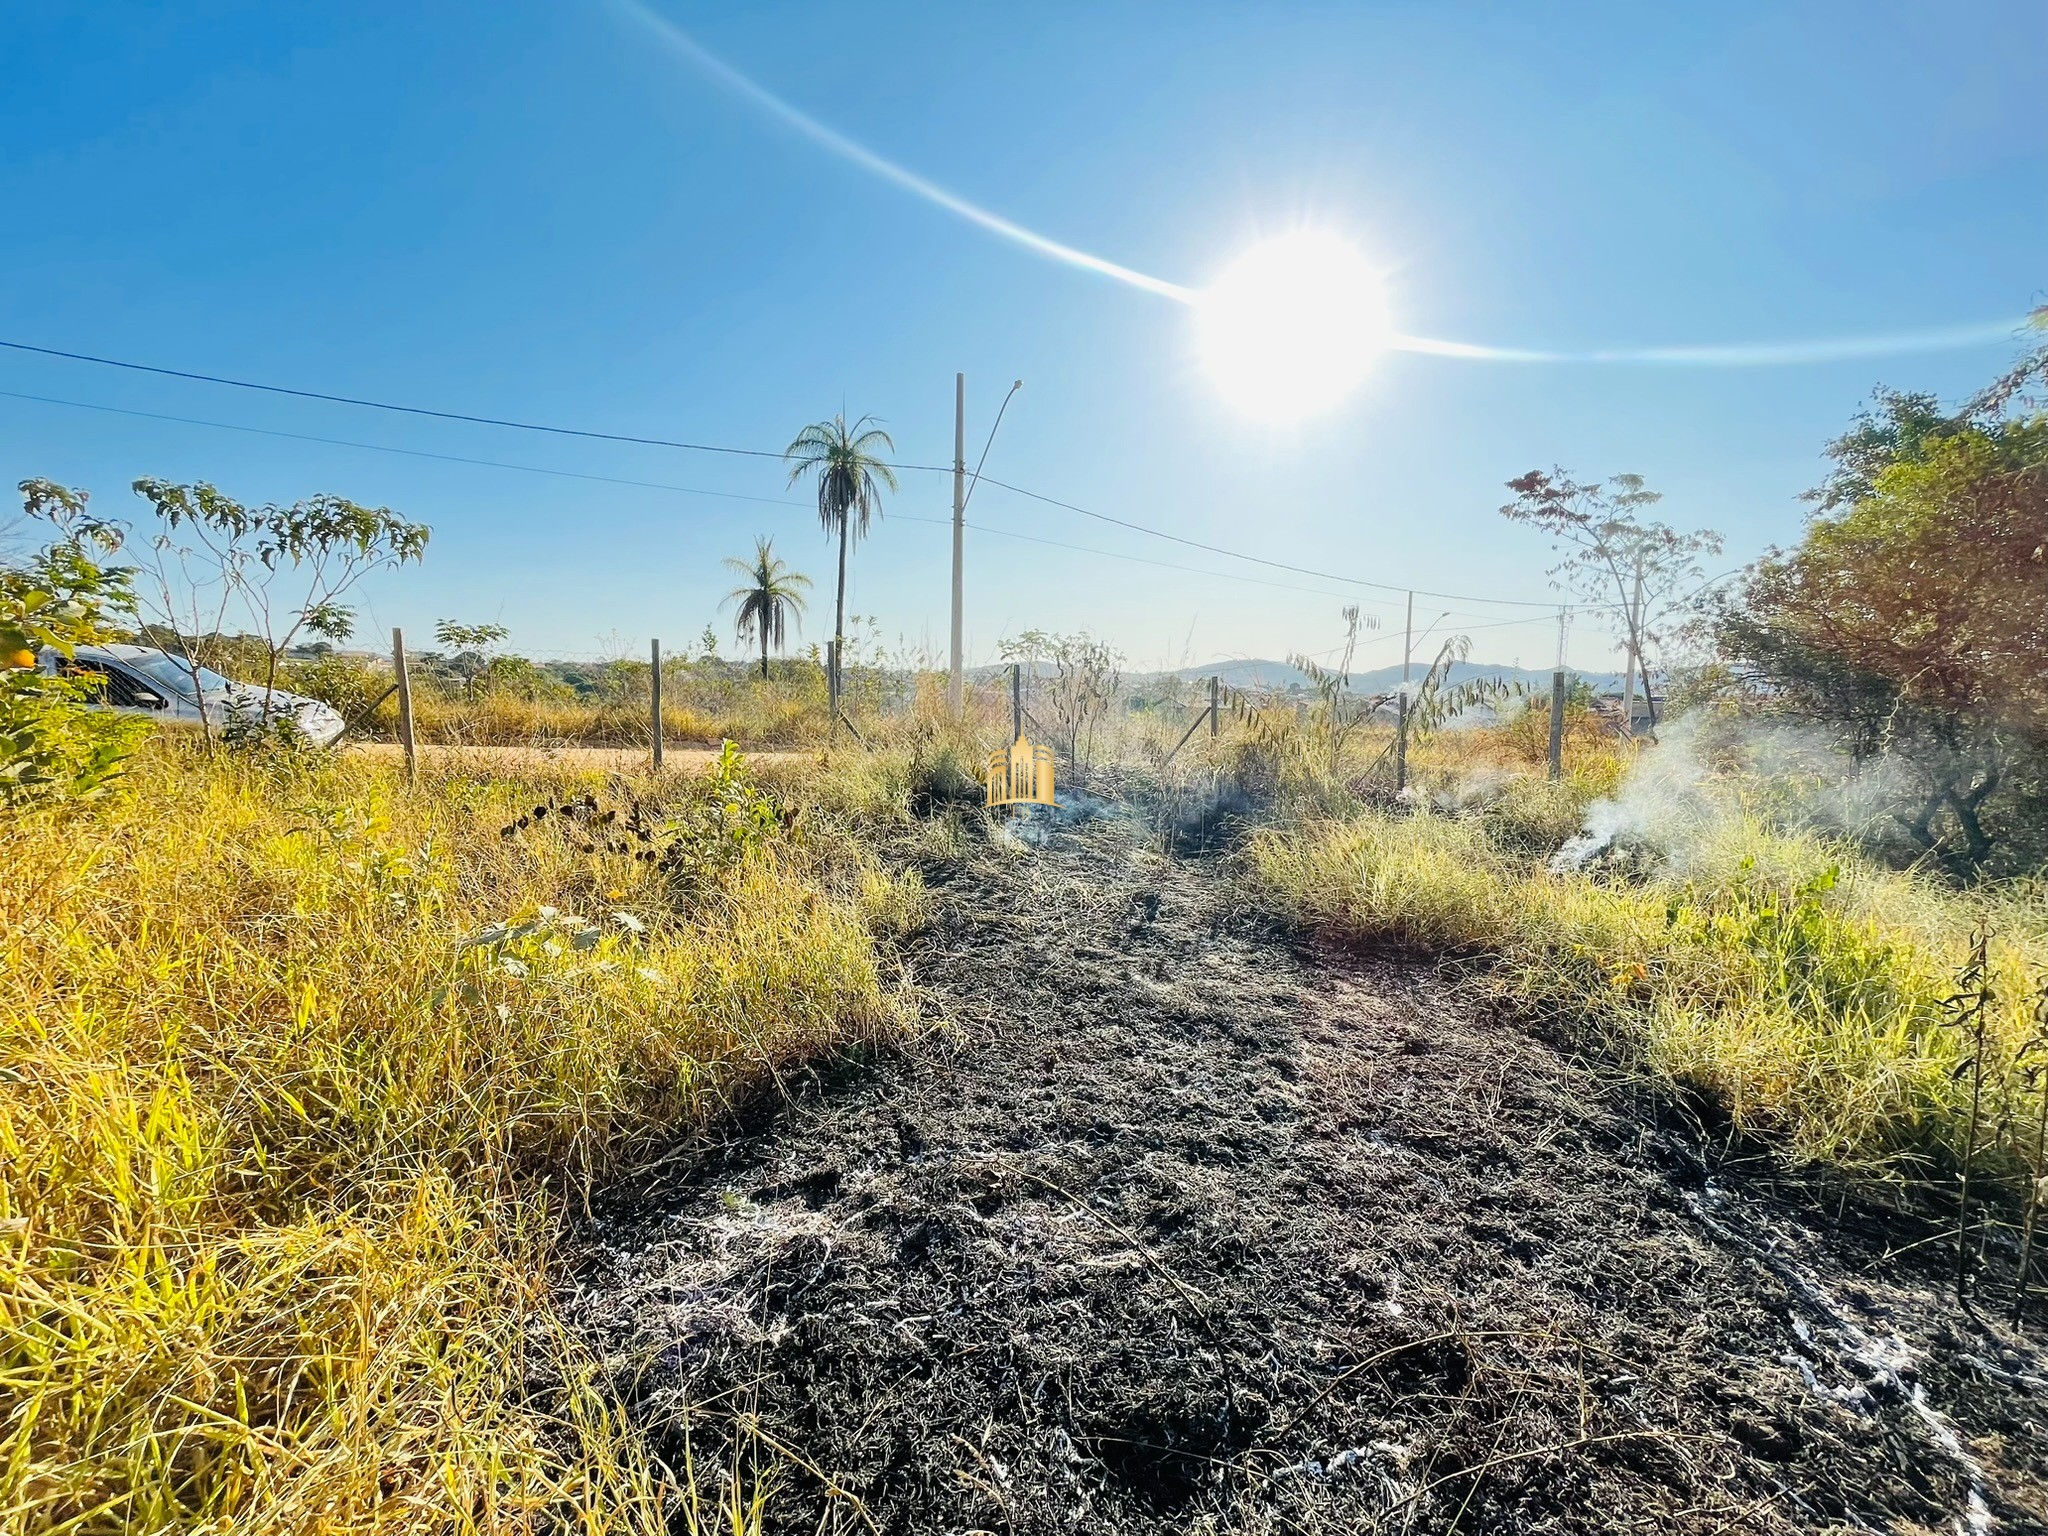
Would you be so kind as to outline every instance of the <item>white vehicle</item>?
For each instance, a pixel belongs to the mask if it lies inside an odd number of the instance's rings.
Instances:
[[[236,682],[206,668],[195,669],[184,659],[154,648],[122,644],[78,647],[70,659],[50,647],[41,652],[37,666],[47,674],[100,679],[95,706],[150,717],[168,725],[198,728],[203,721],[218,732],[235,720],[251,722],[288,721],[311,745],[326,746],[338,739],[346,728],[342,716],[327,703],[277,689]]]

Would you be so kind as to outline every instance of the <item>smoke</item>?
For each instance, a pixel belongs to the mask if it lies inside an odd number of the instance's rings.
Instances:
[[[1489,805],[1511,786],[1516,776],[1506,769],[1479,769],[1430,792],[1430,800],[1436,810],[1448,814],[1466,812]],[[1411,799],[1417,798],[1409,789],[1401,793]]]
[[[1617,793],[1588,806],[1581,831],[1564,844],[1550,862],[1552,872],[1575,871],[1616,849],[1645,849],[1683,870],[1713,834],[1745,816],[1785,828],[1821,831],[1867,841],[1889,824],[1891,808],[1906,801],[1906,772],[1896,760],[1882,757],[1857,761],[1820,728],[1703,714],[1685,717],[1660,731],[1659,740],[1640,754]]]

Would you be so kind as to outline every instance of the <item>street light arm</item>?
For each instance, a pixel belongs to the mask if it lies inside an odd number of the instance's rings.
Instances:
[[[1022,386],[1021,379],[1014,382],[1001,405],[966,492],[962,500],[963,513],[970,500],[974,489],[978,484],[980,473],[1011,398]]]

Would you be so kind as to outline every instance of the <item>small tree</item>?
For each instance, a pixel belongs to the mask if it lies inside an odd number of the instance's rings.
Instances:
[[[128,571],[101,563],[123,545],[121,526],[89,514],[89,495],[39,478],[20,482],[26,524],[50,523],[57,537],[40,551],[0,561],[0,803],[16,807],[90,795],[111,782],[147,726],[132,716],[86,708],[87,684],[43,674],[37,663],[46,648],[69,660],[78,647],[113,640],[134,610]]]
[[[474,699],[494,672],[496,659],[491,652],[510,635],[507,627],[496,623],[469,625],[442,619],[436,623],[434,633],[438,643],[451,649],[455,653],[447,660],[447,669],[458,681],[466,698]]]
[[[1816,498],[1821,506],[1797,548],[1769,552],[1718,605],[1713,627],[1720,646],[1764,705],[1833,727],[1859,757],[1889,756],[1917,782],[1895,817],[1917,848],[1965,879],[1983,870],[2004,835],[2032,838],[2038,855],[2048,799],[2048,562],[2048,417],[1951,419],[1939,430],[1927,430],[1922,397],[1885,396],[1882,418],[1866,417],[1834,448],[1842,468]]]
[[[1663,641],[1658,619],[1682,590],[1698,585],[1700,556],[1720,551],[1722,537],[1708,529],[1685,534],[1643,515],[1662,499],[1636,474],[1618,474],[1606,482],[1575,483],[1561,468],[1548,473],[1534,470],[1507,483],[1516,500],[1499,509],[1504,517],[1535,526],[1550,535],[1562,558],[1549,570],[1555,584],[1592,602],[1611,604],[1622,616],[1626,652],[1625,711],[1632,713],[1635,679],[1640,672],[1653,727],[1657,708],[1648,677],[1648,648]]]
[[[1064,636],[1033,629],[1001,644],[1001,656],[1033,669],[1041,659],[1051,664],[1052,674],[1041,694],[1045,728],[1054,734],[1076,770],[1092,754],[1094,730],[1116,698],[1121,680],[1122,654],[1086,633]]]
[[[422,559],[431,532],[425,525],[407,522],[387,508],[369,508],[325,493],[287,506],[246,507],[205,482],[187,486],[145,477],[134,482],[134,491],[151,505],[163,525],[151,541],[150,601],[161,621],[180,634],[196,698],[201,696],[199,653],[209,636],[220,637],[231,614],[239,618],[263,647],[263,720],[268,720],[282,657],[303,634],[341,641],[353,633],[354,613],[340,600],[371,572]]]
[[[774,554],[770,538],[758,537],[753,559],[727,558],[723,564],[745,582],[728,593],[720,606],[735,605],[735,634],[742,643],[758,637],[761,654],[761,678],[768,679],[770,647],[780,651],[785,646],[787,626],[793,621],[799,626],[807,605],[804,594],[812,585],[809,577],[793,571]]]
[[[1377,628],[1377,619],[1362,617],[1359,605],[1348,605],[1341,610],[1347,632],[1340,659],[1335,667],[1324,666],[1318,659],[1304,654],[1291,655],[1287,661],[1304,675],[1318,699],[1309,724],[1322,739],[1324,771],[1334,777],[1347,739],[1369,719],[1378,705],[1378,700],[1360,707],[1354,703],[1351,691],[1351,669],[1361,624]]]

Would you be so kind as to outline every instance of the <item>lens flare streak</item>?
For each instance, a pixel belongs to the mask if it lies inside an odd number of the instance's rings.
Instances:
[[[639,0],[613,0],[613,4],[694,69],[836,156],[960,218],[1042,256],[1189,306],[1201,307],[1208,295],[1202,290],[1171,282],[1061,243],[983,207],[885,157],[815,119],[703,48],[692,36]],[[1870,335],[1784,342],[1563,350],[1518,348],[1397,334],[1384,337],[1386,349],[1460,360],[1537,364],[1608,364],[1695,367],[1761,367],[1806,365],[1951,350],[2011,342],[2029,324],[2025,318]]]
[[[1054,260],[1103,275],[1135,287],[1188,305],[1196,301],[1196,292],[1055,241],[984,208],[878,154],[806,114],[712,54],[681,29],[637,0],[614,0],[617,5],[648,28],[663,43],[704,74],[828,151],[969,222]]]

